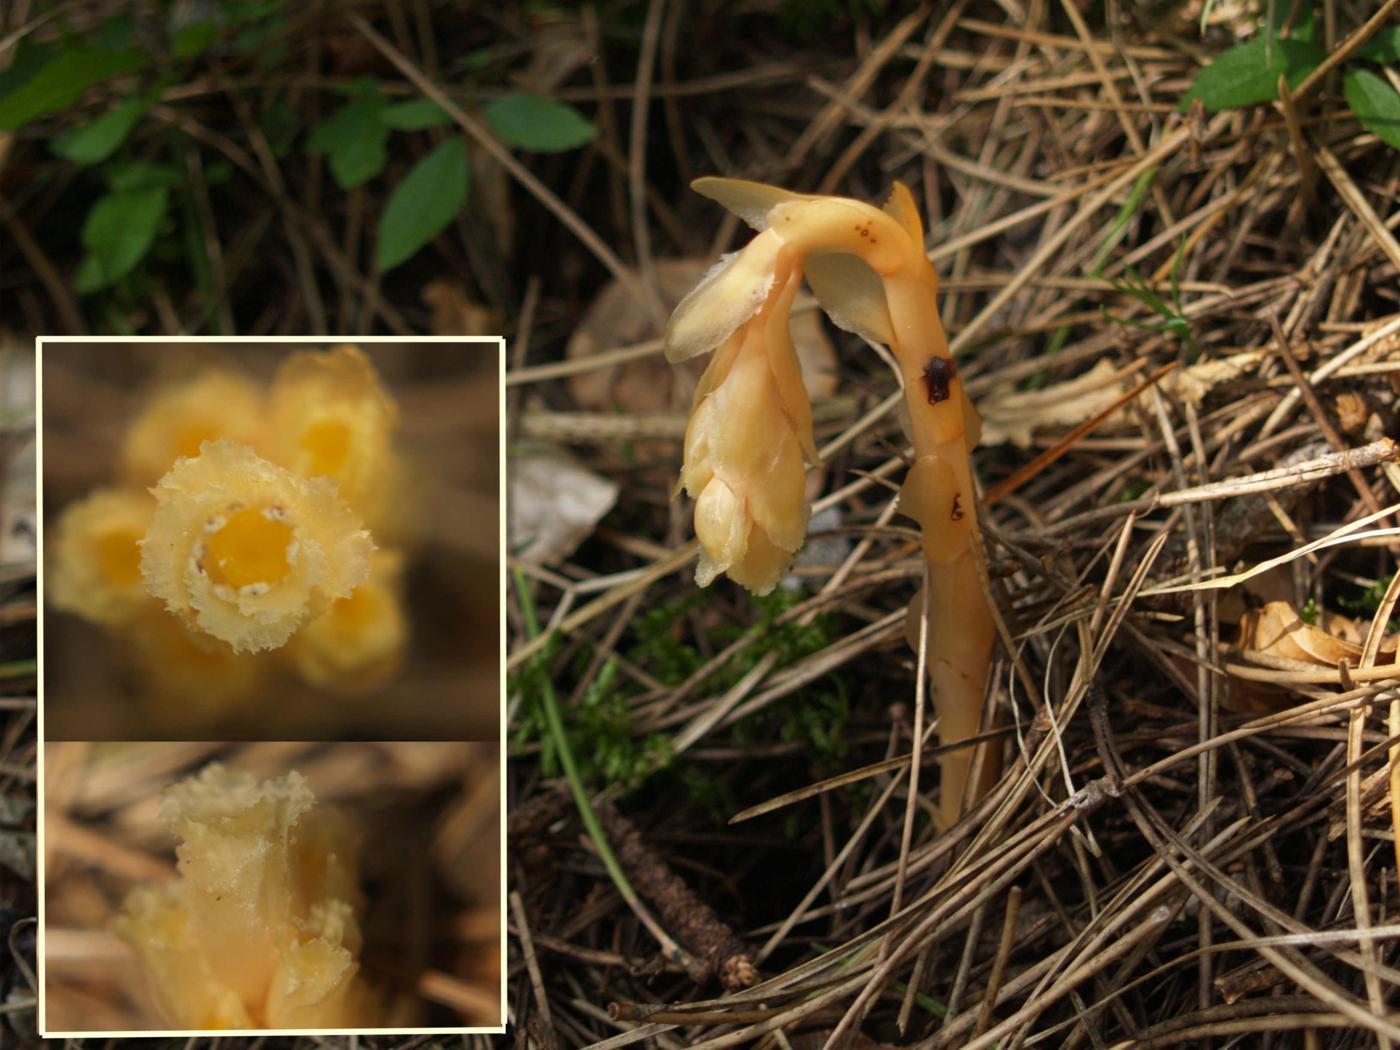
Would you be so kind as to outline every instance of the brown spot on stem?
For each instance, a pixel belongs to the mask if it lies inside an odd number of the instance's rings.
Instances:
[[[959,493],[954,495],[951,511],[951,520],[956,521],[962,520],[964,516],[964,512],[961,505],[961,495]]]
[[[956,378],[956,369],[951,360],[940,356],[934,356],[924,368],[923,377],[926,385],[929,404],[935,405],[947,400],[950,395],[951,382]]]

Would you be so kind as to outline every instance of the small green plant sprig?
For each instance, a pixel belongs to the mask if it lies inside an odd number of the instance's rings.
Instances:
[[[1126,268],[1122,277],[1108,280],[1115,290],[1136,300],[1157,316],[1157,320],[1143,320],[1119,316],[1101,306],[1104,318],[1118,324],[1171,336],[1179,340],[1193,361],[1200,353],[1190,322],[1184,312],[1180,287],[1179,272],[1186,244],[1184,239],[1174,257],[1170,272],[1170,302],[1164,299],[1138,271],[1131,266]]]
[[[0,130],[42,140],[60,164],[41,173],[46,185],[84,174],[101,180],[76,236],[85,252],[72,283],[81,296],[110,291],[131,304],[149,299],[143,271],[164,266],[188,271],[210,303],[218,298],[205,247],[219,232],[208,228],[210,214],[219,214],[219,192],[235,173],[228,158],[188,128],[207,119],[209,88],[226,82],[232,98],[247,105],[255,140],[252,152],[280,161],[296,150],[326,158],[335,185],[347,192],[384,175],[393,156],[409,153],[415,137],[435,140],[388,191],[375,228],[374,267],[384,273],[411,258],[450,225],[469,197],[471,171],[466,139],[448,132],[453,118],[426,98],[391,101],[385,83],[364,79],[330,89],[343,99],[325,119],[308,128],[289,99],[290,88],[244,88],[240,76],[273,72],[290,54],[309,18],[292,0],[220,0],[200,7],[194,20],[178,18],[169,5],[131,6],[94,26],[70,20],[80,8],[62,8],[16,44],[8,67],[0,72]],[[495,97],[479,110],[496,136],[508,147],[540,154],[578,149],[597,137],[596,127],[571,106],[528,93]],[[505,73],[504,59],[485,48],[467,55],[446,71],[448,78],[489,92]]]
[[[669,765],[672,757],[669,738],[659,733],[636,737],[625,693],[618,687],[618,662],[611,658],[605,662],[577,704],[560,707],[561,724],[575,754],[580,776],[588,783],[612,785],[626,795],[640,786],[652,773]],[[540,768],[546,778],[556,778],[563,772],[556,738],[549,732],[542,697],[549,686],[548,669],[558,651],[558,638],[552,638],[543,651],[536,655],[513,680],[510,691],[524,700],[511,740],[517,751],[538,742]]]
[[[1254,37],[1221,53],[1198,74],[1180,103],[1183,112],[1197,99],[1210,113],[1275,101],[1279,96],[1278,82],[1281,75],[1290,89],[1295,88],[1323,62],[1327,53],[1318,38],[1310,4],[1306,6],[1294,30],[1286,37],[1279,33],[1281,3],[1269,0],[1265,28]],[[1391,25],[1383,28],[1368,39],[1343,64],[1343,91],[1347,104],[1363,126],[1392,148],[1400,149],[1400,95],[1376,68],[1400,62],[1400,26]]]
[[[666,734],[637,734],[616,659],[606,660],[578,703],[560,707],[560,720],[581,776],[590,783],[605,783],[627,794],[637,789],[654,773],[670,768],[674,757]],[[706,679],[705,688],[718,694],[726,691],[743,678],[770,651],[778,651],[780,666],[794,664],[826,648],[836,638],[833,618],[824,614],[807,623],[778,620],[806,597],[801,592],[781,590],[751,601],[756,618],[751,625],[723,624],[710,631],[711,642],[722,647],[752,634],[756,639]],[[777,704],[736,723],[731,731],[734,744],[775,739],[801,743],[820,769],[833,768],[845,752],[844,732],[849,716],[849,700],[839,676],[829,676],[789,703]],[[703,654],[675,633],[674,624],[709,598],[702,592],[691,592],[647,610],[634,620],[626,658],[665,685],[678,686],[705,665]],[[558,638],[554,638],[512,678],[509,691],[521,701],[511,739],[517,751],[538,744],[542,772],[548,777],[561,775],[558,748],[549,731],[540,697],[553,688],[548,672],[560,653]],[[584,666],[593,654],[585,648],[578,656]]]
[[[1378,610],[1392,581],[1394,573],[1382,575],[1366,590],[1357,589],[1352,595],[1342,595],[1337,598],[1337,605],[1356,615],[1374,617]],[[1400,629],[1400,618],[1392,617],[1385,630],[1389,633]]]

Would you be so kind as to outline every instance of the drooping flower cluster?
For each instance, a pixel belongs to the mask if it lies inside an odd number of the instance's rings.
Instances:
[[[345,818],[336,810],[318,806],[303,777],[294,772],[266,783],[216,763],[162,794],[160,820],[178,839],[179,879],[132,890],[114,924],[115,932],[136,950],[160,1019],[171,1028],[197,1030],[358,1027],[376,1022],[377,1000],[358,975],[359,917],[364,907],[356,871],[354,836]]]
[[[803,540],[808,513],[804,503],[803,455],[815,462],[811,411],[788,334],[788,315],[802,279],[837,326],[889,347],[900,374],[913,461],[901,491],[900,510],[920,523],[927,566],[927,602],[915,598],[913,622],[932,624],[927,652],[941,739],[946,745],[973,737],[981,724],[985,682],[994,636],[993,619],[978,571],[975,488],[967,452],[977,440],[978,422],[949,350],[936,307],[937,279],[924,251],[922,223],[909,190],[898,182],[883,208],[844,198],[805,195],[742,180],[707,178],[693,184],[760,232],[741,250],[723,258],[677,308],[666,331],[667,355],[673,362],[716,350],[696,392],[686,437],[681,484],[695,500],[695,531],[701,550],[696,579],[704,587],[722,572],[759,595],[775,587]],[[984,759],[977,783],[972,747],[941,755],[940,816],[946,824],[956,820],[965,794],[978,798],[996,772],[994,755]]]
[[[376,559],[396,567],[400,557],[389,549],[376,556],[375,528],[389,506],[398,472],[391,445],[397,411],[368,358],[353,346],[293,353],[282,362],[269,389],[228,369],[212,368],[155,392],[125,432],[120,455],[122,487],[99,489],[67,507],[55,525],[50,546],[49,593],[54,605],[119,632],[125,651],[139,662],[153,691],[217,705],[260,681],[271,649],[316,686],[356,689],[381,682],[395,669],[407,637],[396,572],[375,571]],[[355,630],[345,629],[346,608],[356,609]],[[293,647],[286,644],[307,631],[315,641]],[[211,692],[198,684],[204,677],[223,683]]]
[[[772,590],[803,541],[808,514],[803,504],[803,458],[816,462],[810,406],[788,330],[792,302],[804,278],[837,326],[891,346],[921,338],[924,332],[895,330],[890,299],[932,281],[908,191],[899,186],[884,210],[846,198],[807,196],[752,182],[711,178],[699,180],[694,188],[720,202],[760,232],[741,251],[725,256],[677,307],[666,331],[667,355],[674,363],[719,348],[697,388],[686,439],[681,485],[696,499],[696,532],[702,551],[696,580],[704,587],[722,572],[759,594]]]

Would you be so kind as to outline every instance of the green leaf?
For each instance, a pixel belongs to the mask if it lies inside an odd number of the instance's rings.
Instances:
[[[279,99],[265,105],[258,114],[257,119],[275,158],[282,159],[289,153],[299,129],[300,112],[283,99]]]
[[[492,102],[485,108],[485,115],[498,136],[509,145],[536,152],[561,152],[581,147],[597,137],[597,128],[573,107],[530,94],[514,94]]]
[[[99,29],[96,41],[98,48],[111,52],[126,49],[132,46],[135,30],[135,20],[131,13],[121,13],[107,20]]]
[[[449,125],[453,122],[451,117],[435,102],[429,99],[419,99],[388,106],[380,113],[381,120],[390,128],[403,131],[415,131]]]
[[[220,35],[221,27],[217,20],[207,19],[182,26],[175,30],[171,39],[171,53],[175,59],[180,60],[197,57],[208,49]]]
[[[102,116],[61,134],[49,144],[55,154],[76,164],[85,166],[99,163],[112,155],[126,139],[147,108],[147,99],[133,98],[119,105]]]
[[[120,192],[156,187],[175,188],[184,184],[186,176],[182,170],[173,166],[156,164],[140,160],[114,162],[105,166],[103,172],[111,189]]]
[[[1322,61],[1325,53],[1316,43],[1292,39],[1278,39],[1273,42],[1272,55],[1266,55],[1266,38],[1259,36],[1225,51],[1199,73],[1179,106],[1184,111],[1196,97],[1212,112],[1270,101],[1277,98],[1278,75],[1283,74],[1290,87],[1295,86]]]
[[[385,105],[383,97],[376,88],[348,103],[314,128],[308,141],[308,150],[313,154],[328,156],[331,173],[342,189],[349,189],[362,184],[381,172],[388,162],[386,144],[390,130],[380,118]]]
[[[1380,30],[1368,40],[1354,53],[1354,57],[1369,60],[1383,64],[1400,63],[1400,25],[1391,25]]]
[[[89,212],[83,226],[80,240],[90,253],[80,268],[75,282],[77,289],[84,294],[99,290],[129,273],[149,251],[168,209],[169,197],[165,187],[149,187],[142,189],[113,192],[98,200]]]
[[[143,68],[146,60],[139,52],[132,50],[109,51],[94,47],[80,47],[62,51],[48,61],[30,77],[0,99],[0,130],[13,130],[34,119],[67,109],[75,103],[88,88],[109,78]]]
[[[421,159],[391,193],[380,220],[377,265],[381,272],[389,270],[410,258],[447,227],[466,199],[469,186],[469,171],[466,144],[462,138],[454,137],[443,142]]]
[[[59,51],[51,45],[42,43],[32,43],[29,38],[25,38],[16,46],[9,68],[0,71],[0,98],[4,97],[33,78]]]
[[[1400,94],[1383,78],[1361,67],[1350,66],[1344,72],[1344,91],[1348,104],[1364,127],[1393,148],[1400,150]]]
[[[470,72],[479,72],[489,67],[497,58],[496,49],[490,46],[485,46],[470,51],[462,58],[458,64],[463,71]]]

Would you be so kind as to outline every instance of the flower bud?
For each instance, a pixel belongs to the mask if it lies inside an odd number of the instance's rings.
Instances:
[[[126,622],[145,605],[152,604],[141,577],[139,542],[145,533],[156,505],[149,494],[139,490],[99,489],[64,509],[55,529],[48,587],[54,606],[109,626]]]
[[[197,456],[203,443],[223,438],[256,446],[263,429],[263,398],[258,385],[240,374],[212,367],[182,382],[160,388],[126,432],[121,452],[123,474],[129,482],[142,486],[152,485],[168,472],[178,458]]]
[[[356,347],[345,345],[326,351],[303,351],[289,356],[279,368],[270,392],[270,457],[303,477],[330,477],[338,483],[340,497],[366,513],[385,499],[385,481],[391,467],[390,436],[397,419],[397,408],[385,390],[371,361]]]
[[[722,572],[759,595],[771,591],[804,539],[808,512],[804,502],[804,448],[811,448],[810,409],[799,379],[795,384],[783,380],[797,375],[795,353],[787,332],[788,313],[800,276],[792,274],[781,293],[760,313],[742,325],[718,352],[701,380],[687,432],[681,482],[696,500],[695,527],[702,551],[696,579],[704,587]]]

